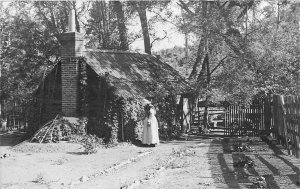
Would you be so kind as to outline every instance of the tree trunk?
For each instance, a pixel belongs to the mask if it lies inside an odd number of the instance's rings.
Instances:
[[[116,11],[118,25],[119,35],[119,39],[121,44],[120,45],[120,49],[123,50],[128,50],[129,48],[127,37],[127,29],[125,23],[125,18],[122,3],[119,1],[115,1],[113,2],[115,13]]]
[[[151,48],[150,37],[149,33],[147,17],[146,12],[146,6],[144,1],[140,1],[136,7],[138,12],[141,24],[142,30],[144,41],[144,45],[145,51],[147,54],[151,54]]]
[[[106,2],[104,1],[100,1],[101,4],[102,2],[102,7],[101,5],[102,10],[100,11],[102,14],[100,18],[102,19],[102,28],[101,28],[103,32],[102,41],[103,41],[102,48],[107,49],[109,48],[109,39],[108,26],[107,7]]]
[[[197,52],[197,56],[190,75],[189,78],[189,80],[194,80],[196,78],[199,68],[198,68],[200,63],[202,59],[203,52],[203,48],[204,44],[203,46],[204,37],[201,37]]]
[[[204,47],[204,51],[206,54],[202,64],[202,67],[198,76],[197,81],[198,85],[206,89],[205,100],[205,104],[204,117],[203,122],[204,120],[204,127],[207,129],[209,129],[209,109],[208,111],[209,105],[209,97],[207,93],[210,89],[210,83],[211,81],[210,76],[211,72],[210,74],[209,54],[209,38],[208,33],[206,29],[207,22],[207,18],[209,14],[209,2],[202,2],[203,16],[205,18],[206,18],[204,25],[203,37],[204,36],[205,36],[205,40],[204,38],[205,43]],[[204,81],[206,81],[203,83],[201,79],[203,78],[204,73],[206,73]],[[203,84],[203,85],[200,84],[204,83]]]
[[[206,64],[206,91],[208,92],[210,89],[210,73],[209,56],[207,52],[204,63]],[[208,111],[209,103],[209,97],[206,93],[205,106],[204,117],[204,121],[206,129],[209,129],[209,109]]]
[[[73,8],[75,11],[75,19],[76,31],[79,32],[80,32],[80,26],[78,18],[78,16],[76,8],[76,1],[75,1],[73,2],[72,3]]]
[[[205,44],[206,41],[208,36],[207,33],[206,26],[207,24],[205,19],[204,27],[203,25],[203,31],[201,35],[199,44],[197,54],[196,60],[193,66],[193,68],[189,77],[189,80],[193,80],[196,79],[197,75],[199,72],[199,68],[198,68],[201,61],[202,61],[203,55],[205,52],[204,48],[206,47]],[[207,10],[208,2],[204,1],[200,3],[202,3],[202,17],[206,19],[207,18]],[[199,75],[200,75],[202,70],[201,68]],[[198,79],[199,77],[198,75]]]

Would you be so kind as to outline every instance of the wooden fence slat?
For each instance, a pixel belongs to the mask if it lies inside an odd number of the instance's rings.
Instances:
[[[297,109],[296,110],[297,119],[296,130],[296,155],[297,158],[300,158],[300,134],[299,129],[300,125],[300,121],[299,117],[300,113],[300,98],[298,95],[296,98]]]

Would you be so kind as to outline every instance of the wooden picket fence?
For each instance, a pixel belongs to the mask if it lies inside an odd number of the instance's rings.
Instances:
[[[299,129],[300,125],[300,96],[291,96],[273,95],[271,98],[271,102],[270,106],[271,110],[270,123],[274,137],[284,146],[288,149],[290,154],[295,155],[299,159],[300,153],[300,145],[299,141],[300,135]]]
[[[264,114],[264,98],[255,98],[252,103],[249,107],[245,107],[238,105],[231,105],[226,107],[225,114],[225,124],[224,135],[228,135],[232,136],[234,135],[238,136],[245,135],[252,136],[259,135],[264,129],[265,131]]]

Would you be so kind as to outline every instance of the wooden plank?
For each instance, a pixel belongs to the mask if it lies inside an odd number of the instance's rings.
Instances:
[[[281,142],[280,137],[282,136],[281,133],[281,128],[283,128],[279,125],[281,125],[281,114],[279,115],[280,106],[279,105],[279,95],[274,95],[274,109],[275,113],[274,120],[274,124],[277,131],[277,138],[279,142]]]
[[[228,131],[230,135],[231,133],[231,128],[232,130],[231,124],[232,126],[232,119],[233,121],[232,116],[232,110],[233,112],[232,106],[230,106],[229,113],[229,124]]]
[[[227,131],[228,125],[228,110],[229,112],[228,108],[229,106],[226,107],[224,118],[225,116],[225,123],[224,127],[225,125],[224,131],[224,135],[227,135],[228,133],[228,129]]]
[[[281,103],[283,110],[284,115],[283,118],[283,130],[284,136],[285,146],[288,146],[288,138],[287,127],[287,123],[286,118],[287,110],[285,106],[286,102],[288,101],[287,97],[281,96]]]
[[[242,119],[244,120],[244,124],[247,124],[246,122],[247,120],[246,119],[245,112],[245,108],[242,108]],[[243,126],[245,127],[246,125]]]
[[[238,126],[239,124],[238,134],[241,135],[242,133],[242,125],[241,110],[241,106],[239,106],[237,107],[238,119],[238,124],[239,122]]]
[[[295,125],[295,149],[296,157],[299,158],[300,158],[300,143],[299,139],[300,137],[299,132],[300,118],[299,120],[300,110],[300,97],[298,96],[297,95],[295,101],[296,105],[296,109],[295,114],[296,112],[296,117],[297,123]]]
[[[235,106],[233,106],[232,109],[233,110],[232,115],[232,121],[233,125],[231,129],[231,132],[234,136],[235,119],[235,115],[236,117],[235,111],[236,113]]]
[[[295,116],[295,107],[294,96],[290,96],[290,118],[289,123],[290,121],[289,125],[290,123],[290,138],[291,142],[292,154],[295,155],[295,150],[293,146],[293,144],[295,144],[294,126]]]
[[[263,107],[263,102],[261,97],[260,100],[259,110],[260,114],[260,119],[259,132],[263,130],[263,116],[262,118],[263,110],[264,110]]]

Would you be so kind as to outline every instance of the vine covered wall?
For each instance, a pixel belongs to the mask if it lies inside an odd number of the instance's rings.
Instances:
[[[95,134],[99,137],[103,138],[105,142],[129,141],[133,141],[139,138],[141,130],[141,122],[143,114],[143,108],[140,100],[136,99],[126,99],[120,96],[116,96],[115,90],[111,83],[110,84],[109,76],[101,77],[94,72],[89,66],[86,67],[87,73],[87,91],[86,95],[87,99],[87,114],[89,122],[88,123],[88,133]]]
[[[83,57],[79,57],[77,60],[79,74],[78,81],[78,108],[77,113],[81,119],[86,117],[88,121],[86,129],[88,134],[94,134],[103,139],[104,142],[109,143],[114,143],[118,141],[130,141],[141,140],[143,126],[142,124],[145,114],[143,104],[142,105],[143,98],[125,98],[119,95],[116,95],[116,92],[112,82],[110,81],[109,74],[105,74],[105,76],[100,76],[88,65],[86,63]],[[59,63],[50,74],[48,74],[43,83],[38,90],[31,104],[31,109],[32,115],[40,115],[38,116],[28,116],[35,131],[46,121],[54,118],[57,114],[61,114],[61,103],[62,99],[61,84],[61,68]],[[158,93],[151,100],[157,109],[157,118],[161,129],[166,128],[171,132],[173,132],[176,121],[177,108],[176,101],[176,95],[171,95],[161,88],[158,90],[153,90]],[[39,123],[35,125],[35,127],[33,123]]]
[[[61,64],[59,61],[54,67],[51,72],[47,74],[40,84],[38,88],[33,95],[30,101],[26,106],[27,118],[29,129],[28,127],[28,132],[33,133],[42,125],[55,117],[56,115],[61,113],[62,90],[61,89]]]

